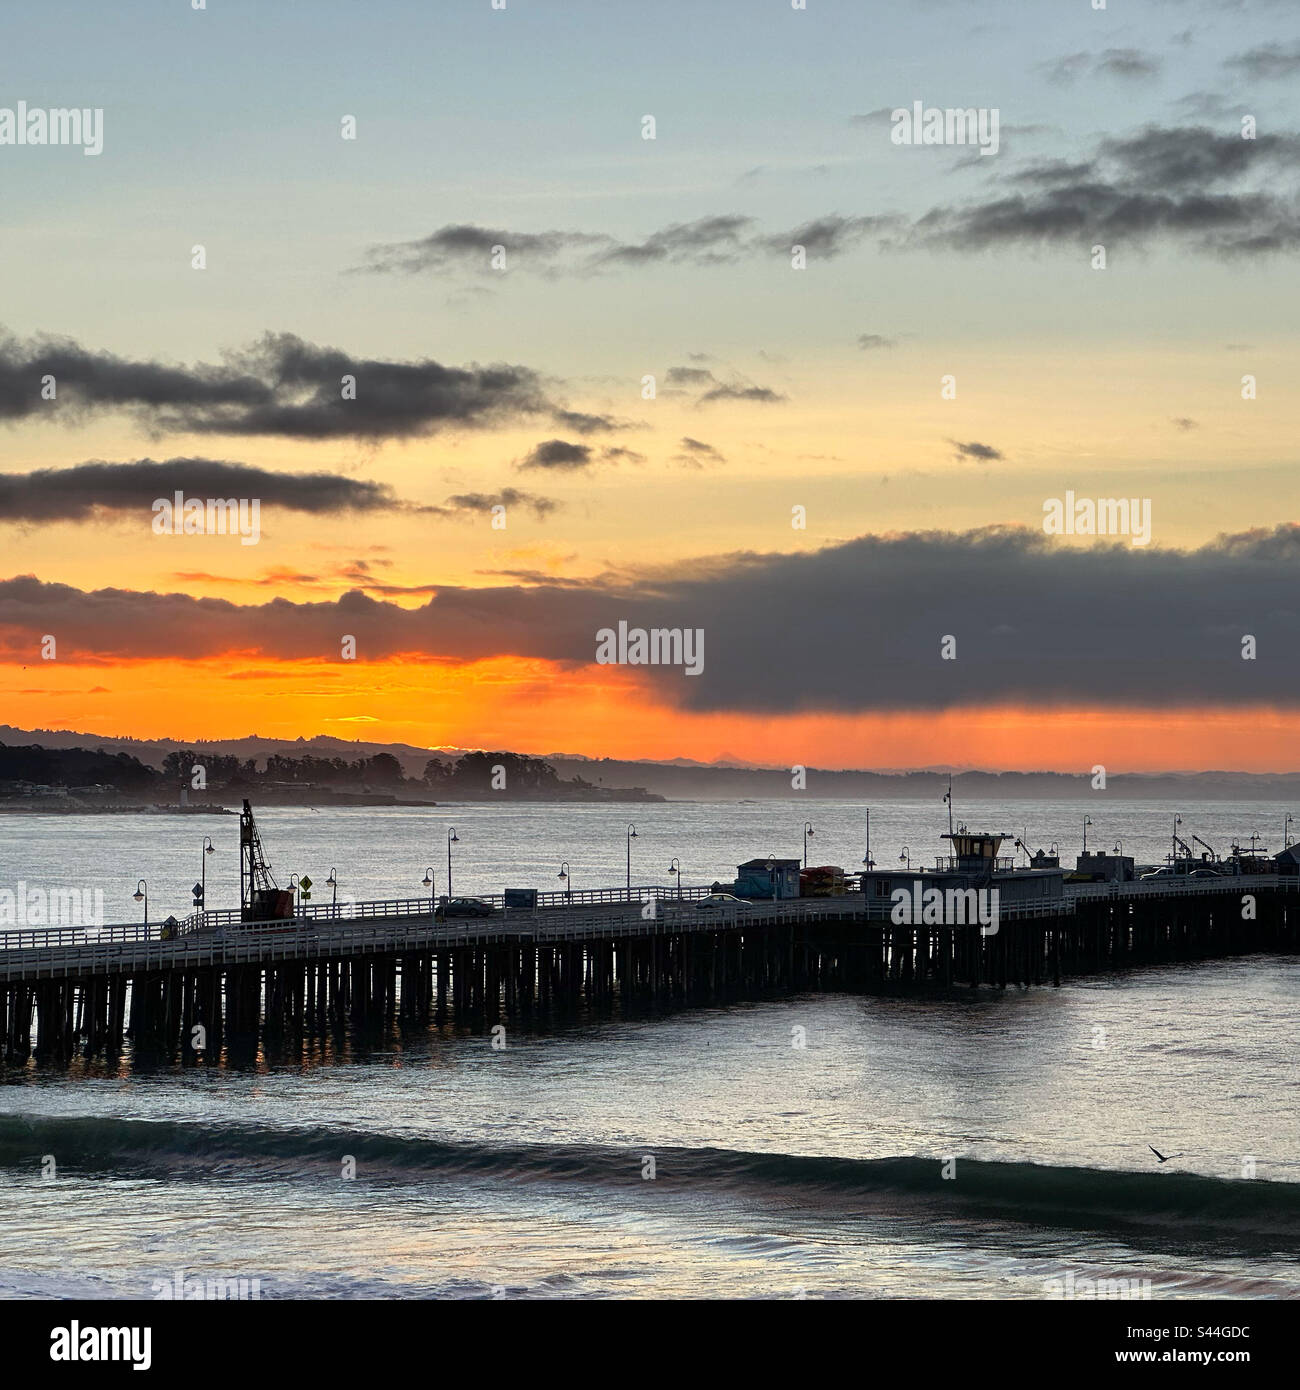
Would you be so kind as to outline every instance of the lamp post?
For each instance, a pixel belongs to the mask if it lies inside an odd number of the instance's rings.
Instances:
[[[808,866],[807,844],[809,836],[814,834],[813,828],[810,822],[805,822],[804,829],[804,835],[803,866],[806,870]]]
[[[572,900],[572,885],[569,862],[567,860],[562,862],[559,872],[557,877],[566,884],[565,892],[566,890],[567,905],[571,906]]]
[[[776,872],[776,860],[774,854],[769,854],[766,863],[766,867],[768,871],[773,900],[774,902],[779,899],[779,883]]]
[[[206,911],[206,857],[215,852],[215,848],[210,837],[204,836],[201,855],[201,891],[202,910]]]
[[[1121,857],[1123,853],[1123,848],[1122,839],[1117,839],[1114,848],[1114,854]]]
[[[900,862],[905,862],[908,869],[910,870],[910,846],[904,845],[899,857]]]
[[[138,902],[143,902],[144,906],[144,924],[147,929],[148,923],[148,890],[146,881],[143,878],[139,879],[137,889],[133,896],[134,900]]]
[[[1172,847],[1172,853],[1171,857],[1172,865],[1176,870],[1177,862],[1177,855],[1178,841],[1177,830],[1182,822],[1182,816],[1176,813],[1173,818]]]
[[[294,894],[294,915],[297,916],[299,907],[300,877],[296,872],[290,875],[289,890]]]
[[[631,873],[630,869],[631,865],[630,857],[631,849],[630,842],[632,838],[638,837],[636,829],[634,824],[629,823],[626,834],[627,856],[627,876],[626,883],[629,900],[631,895]]]
[[[452,884],[452,851],[451,847],[453,843],[458,843],[459,839],[454,828],[449,828],[448,837],[447,857],[448,867],[447,871],[448,899],[452,896],[453,891]]]
[[[421,882],[423,886],[427,887],[430,891],[430,901],[431,917],[436,917],[436,913],[435,892],[436,886],[434,869],[430,866],[426,870],[425,876]]]
[[[1288,837],[1290,825],[1295,821],[1293,815],[1288,813],[1285,818],[1283,840],[1282,848],[1285,849],[1289,847],[1290,842]]]
[[[866,840],[865,853],[862,862],[865,867],[869,870],[874,868],[874,861],[871,857],[870,850],[870,813],[869,808],[866,811]]]
[[[1087,828],[1093,824],[1090,816],[1085,815],[1083,825],[1083,855],[1087,856]]]
[[[675,874],[677,879],[677,896],[680,901],[682,895],[681,880],[681,868],[679,858],[673,857],[667,872],[671,875]]]
[[[326,885],[332,887],[332,911],[336,907],[337,897],[337,881],[335,868],[331,866],[329,878],[326,881]]]

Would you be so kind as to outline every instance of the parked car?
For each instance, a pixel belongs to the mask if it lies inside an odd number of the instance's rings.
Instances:
[[[1210,869],[1197,869],[1189,875],[1190,878],[1199,880],[1223,878],[1225,875],[1216,870]]]
[[[695,905],[697,909],[703,910],[730,907],[751,906],[752,902],[727,893],[711,893],[706,897],[697,901]]]
[[[451,917],[468,918],[493,916],[495,910],[492,905],[481,899],[472,897],[457,897],[449,900],[443,899],[438,904],[435,916],[440,917]]]
[[[1171,868],[1167,866],[1141,875],[1141,881],[1169,878],[1175,876],[1175,871]]]

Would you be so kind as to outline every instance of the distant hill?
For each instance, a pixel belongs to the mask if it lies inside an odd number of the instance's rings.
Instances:
[[[638,761],[546,753],[536,755],[552,765],[561,779],[580,778],[601,788],[634,787],[671,799],[692,800],[801,797],[876,800],[895,798],[938,798],[946,788],[949,773],[941,769],[836,771],[808,767],[806,790],[793,792],[790,769],[728,763],[704,764],[692,760]],[[188,749],[261,761],[270,756],[360,759],[387,753],[398,760],[406,778],[420,778],[431,757],[451,763],[473,749],[423,747],[320,736],[287,740],[252,735],[233,740],[141,740],[62,730],[25,730],[0,725],[0,743],[128,754],[159,770],[168,754]],[[1300,802],[1300,772],[1257,774],[1235,771],[1201,771],[1153,774],[1115,774],[1108,779],[1107,795],[1128,799],[1161,799],[1194,796],[1211,800],[1272,800]],[[966,799],[1070,798],[1091,793],[1088,774],[1000,772],[966,769],[952,772],[954,788]]]

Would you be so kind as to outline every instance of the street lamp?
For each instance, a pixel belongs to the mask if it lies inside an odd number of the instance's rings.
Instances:
[[[294,895],[294,914],[296,918],[299,908],[300,877],[296,872],[290,875],[289,885],[289,889]]]
[[[1083,855],[1087,856],[1087,828],[1093,824],[1090,816],[1085,815],[1083,826]]]
[[[805,822],[804,829],[804,839],[803,866],[806,870],[808,866],[807,846],[808,837],[815,833],[810,822]]]
[[[680,901],[682,896],[681,879],[681,868],[679,858],[673,857],[667,872],[671,875],[675,874],[677,878],[677,896]]]
[[[627,830],[627,888],[629,900],[630,900],[631,888],[630,856],[631,848],[630,844],[631,838],[638,837],[636,829],[634,824],[629,823]]]
[[[1123,851],[1122,839],[1117,839],[1114,848],[1114,854],[1122,857]]]
[[[766,863],[766,867],[768,871],[772,892],[773,902],[779,898],[779,882],[776,873],[776,860],[774,854],[769,854]]]
[[[147,929],[148,923],[148,890],[146,881],[143,878],[139,879],[137,889],[133,896],[134,900],[138,902],[143,902],[144,906],[144,924]]]
[[[451,847],[453,843],[458,843],[459,839],[454,828],[449,828],[448,837],[447,859],[448,863],[447,879],[448,887],[448,898],[452,897],[452,852]]]
[[[426,869],[426,875],[421,882],[423,886],[427,887],[430,891],[430,901],[431,917],[436,917],[435,890],[435,875],[434,870],[431,866]]]
[[[566,884],[566,891],[567,901],[571,906],[572,896],[572,886],[569,861],[562,861],[557,877]]]
[[[338,885],[335,868],[331,866],[329,878],[326,881],[326,886],[331,886],[332,890],[332,909],[336,906],[337,898],[337,887]]]
[[[1178,841],[1177,830],[1182,822],[1182,816],[1176,813],[1173,818],[1172,849],[1171,861],[1175,869],[1177,866],[1177,857]]]
[[[201,891],[200,895],[202,910],[206,910],[206,857],[215,852],[215,848],[210,837],[204,836],[201,855]]]
[[[1289,847],[1290,842],[1288,838],[1289,829],[1294,820],[1293,815],[1288,813],[1285,818],[1283,840],[1282,848],[1285,849]]]
[[[910,847],[904,845],[899,857],[900,862],[905,862],[908,869],[910,870]]]
[[[875,861],[871,858],[870,849],[870,813],[869,808],[866,811],[866,840],[865,853],[862,862],[865,867],[869,870],[873,869]]]

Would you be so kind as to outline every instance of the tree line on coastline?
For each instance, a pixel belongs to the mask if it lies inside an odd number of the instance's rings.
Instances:
[[[509,752],[467,752],[455,760],[429,758],[420,777],[406,777],[402,763],[392,754],[381,752],[351,760],[340,757],[272,754],[261,760],[184,748],[167,753],[159,770],[129,754],[79,748],[53,749],[35,745],[16,747],[0,744],[0,795],[7,799],[55,793],[91,797],[104,795],[170,801],[184,789],[192,800],[288,795],[296,801],[313,795],[379,797],[389,800],[472,798],[491,796],[572,799],[662,799],[637,788],[604,788],[577,776],[565,779],[545,759]]]

